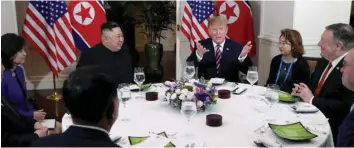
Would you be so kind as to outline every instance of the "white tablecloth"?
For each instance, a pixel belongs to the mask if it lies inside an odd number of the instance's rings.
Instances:
[[[173,135],[171,139],[175,145],[184,147],[186,143],[182,135],[186,133],[192,133],[192,139],[195,140],[196,146],[256,146],[253,142],[259,138],[264,138],[281,143],[283,146],[298,147],[316,147],[320,146],[333,147],[333,139],[328,121],[320,111],[315,113],[299,114],[296,113],[289,107],[295,104],[280,103],[276,103],[272,109],[265,102],[260,99],[267,89],[259,86],[254,86],[250,92],[249,85],[243,84],[237,84],[241,87],[245,87],[249,88],[247,91],[240,95],[232,95],[230,99],[218,99],[217,105],[212,105],[204,112],[199,112],[187,125],[187,120],[183,117],[178,109],[170,106],[168,102],[161,101],[167,87],[158,87],[150,88],[159,92],[159,96],[160,100],[154,101],[148,101],[141,99],[135,99],[136,93],[132,93],[132,98],[127,104],[126,108],[123,109],[122,102],[119,111],[119,116],[129,116],[130,121],[125,122],[118,119],[111,129],[110,133],[112,137],[119,136],[125,137],[130,136],[147,136],[152,132],[157,133],[165,131],[169,135]],[[312,132],[319,136],[309,141],[297,142],[286,140],[278,137],[268,128],[264,134],[260,134],[254,131],[266,123],[266,119],[273,119],[273,122],[280,124],[293,123],[299,121],[304,125],[316,130]],[[206,125],[206,115],[213,113],[223,115],[223,125],[220,127],[210,127]],[[70,115],[65,114],[62,120],[63,131],[73,124]],[[259,96],[257,99],[249,98],[249,92]],[[217,88],[230,88],[231,84],[229,83]]]

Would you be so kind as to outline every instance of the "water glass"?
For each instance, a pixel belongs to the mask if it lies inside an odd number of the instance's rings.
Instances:
[[[195,69],[194,62],[188,62],[187,61],[186,66],[184,70],[184,75],[186,78],[186,79],[190,80],[188,79],[192,79],[195,74]]]
[[[121,104],[122,102],[123,106],[123,110],[126,110],[126,105],[128,101],[129,101],[131,97],[131,93],[130,89],[129,84],[125,83],[122,83],[118,85],[117,92],[117,96],[119,99]],[[120,114],[124,116],[120,118],[122,119],[120,120],[125,121],[129,121],[129,119],[125,116],[127,115],[124,111],[123,114]]]
[[[278,93],[280,88],[279,87],[277,84],[269,84],[268,83],[266,92],[265,97],[268,101],[270,106],[271,109],[272,107],[275,103],[279,101],[279,95]]]
[[[141,92],[141,86],[145,80],[145,78],[144,69],[141,67],[136,67],[134,70],[134,82],[138,85],[139,89],[139,94],[136,98],[140,99],[145,97],[143,95]]]
[[[251,89],[253,89],[253,85],[257,82],[259,78],[258,77],[258,71],[256,66],[250,66],[248,69],[247,76],[247,80],[251,85]],[[252,98],[256,98],[256,97],[253,92],[253,90],[250,94],[251,99]]]
[[[185,117],[187,118],[187,126],[187,131],[184,137],[188,139],[190,139],[194,136],[190,133],[188,133],[192,130],[188,129],[188,127],[190,127],[189,123],[190,123],[191,118],[192,118],[196,115],[197,111],[196,101],[194,97],[193,99],[186,99],[182,101],[181,106],[181,114]]]

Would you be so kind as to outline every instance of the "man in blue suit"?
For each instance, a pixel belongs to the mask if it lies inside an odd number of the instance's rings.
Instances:
[[[206,79],[214,78],[215,77],[224,78],[229,81],[235,82],[239,82],[239,71],[247,74],[248,66],[252,66],[252,62],[247,55],[252,47],[250,40],[245,46],[244,46],[229,39],[226,39],[226,35],[228,30],[227,22],[228,22],[226,18],[222,16],[214,16],[210,21],[208,25],[208,29],[210,38],[197,42],[194,50],[188,58],[187,61],[193,61],[198,69],[198,77],[202,76]]]
[[[340,147],[354,147],[354,113],[353,109],[354,107],[354,103],[351,108],[350,112],[345,119],[340,127],[337,142],[337,146]],[[344,63],[342,68],[341,69],[342,74],[343,72],[342,79],[343,85],[349,89],[353,91],[354,91],[354,49],[351,49],[348,53],[344,60]]]

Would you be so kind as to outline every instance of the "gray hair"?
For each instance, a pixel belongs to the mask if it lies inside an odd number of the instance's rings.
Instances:
[[[354,47],[354,31],[352,27],[350,25],[342,23],[335,23],[337,24],[332,24],[326,27],[326,30],[331,30],[333,33],[333,40],[341,42],[343,45],[343,47],[344,51],[348,51],[350,49]]]

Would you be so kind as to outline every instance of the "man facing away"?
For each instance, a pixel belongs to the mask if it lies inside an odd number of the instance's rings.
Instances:
[[[117,83],[120,82],[131,83],[133,79],[133,66],[132,61],[131,54],[128,47],[124,43],[124,35],[122,29],[120,25],[114,22],[107,22],[101,25],[101,42],[95,46],[85,51],[83,51],[76,68],[93,65],[98,65],[108,67],[110,70],[106,73],[112,77],[113,81]]]
[[[327,26],[321,37],[321,39],[318,44],[321,49],[321,56],[324,57],[317,62],[315,70],[312,75],[309,86],[303,83],[295,84],[295,88],[293,88],[292,95],[300,97],[303,101],[314,105],[329,119],[329,123],[332,131],[333,137],[337,137],[339,127],[342,123],[344,119],[349,112],[350,107],[354,100],[354,92],[346,88],[342,83],[342,74],[340,70],[343,66],[343,60],[347,53],[349,49],[353,46],[354,40],[354,32],[352,27],[347,24],[340,23]],[[336,138],[334,138],[334,142],[336,143]]]
[[[193,61],[198,69],[198,77],[202,76],[207,79],[213,78],[215,77],[224,78],[229,81],[236,82],[240,82],[239,75],[239,71],[247,74],[248,66],[252,66],[252,62],[247,55],[252,47],[250,40],[245,46],[244,46],[229,39],[226,39],[226,35],[228,30],[227,19],[223,16],[215,16],[209,21],[208,28],[209,34],[211,38],[197,42],[194,50],[188,58],[187,61]]]
[[[115,147],[119,146],[112,142],[108,134],[112,126],[117,119],[118,111],[117,87],[106,74],[106,68],[94,66],[88,66],[76,69],[69,77],[64,83],[63,90],[63,98],[66,106],[71,115],[74,124],[69,127],[66,131],[61,134],[50,136],[36,141],[31,145],[34,147]]]
[[[334,138],[338,138],[337,141],[337,146],[340,147],[354,147],[354,113],[353,109],[354,107],[354,103],[351,108],[350,112],[345,119],[339,129],[339,132],[338,137],[334,137]],[[344,86],[349,89],[353,91],[354,91],[354,49],[351,49],[348,53],[344,60],[344,61],[343,65],[341,69],[342,75],[342,81]]]

